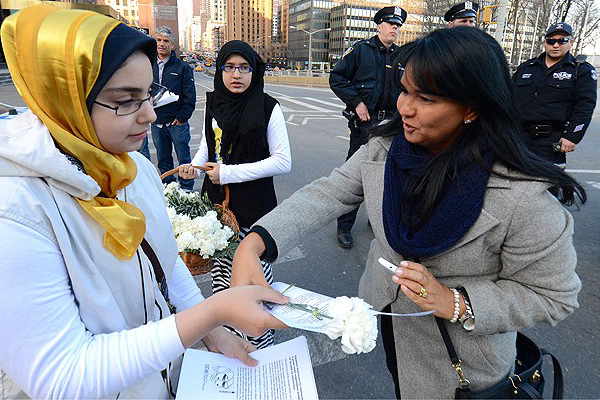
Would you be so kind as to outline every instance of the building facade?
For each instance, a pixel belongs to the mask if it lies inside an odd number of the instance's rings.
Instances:
[[[271,47],[272,36],[273,0],[263,0],[259,1],[251,0],[229,0],[227,6],[226,41],[237,39],[244,41],[251,45],[261,56],[263,59],[267,59],[267,53]]]
[[[331,9],[340,3],[340,1],[325,0],[290,0],[289,7],[288,44],[288,66],[297,69],[306,69],[308,65],[309,54],[310,52],[313,69],[324,69],[329,67],[329,33]]]
[[[179,34],[178,11],[177,0],[137,0],[139,16],[139,27],[147,29],[150,35],[154,35],[155,29],[161,26],[167,26],[172,29],[176,36],[175,41],[177,47],[179,43]]]

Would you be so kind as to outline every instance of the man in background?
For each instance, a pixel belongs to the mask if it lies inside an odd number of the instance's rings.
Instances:
[[[155,38],[157,42],[157,58],[153,66],[154,81],[166,87],[172,95],[178,96],[178,100],[154,109],[158,117],[151,127],[152,138],[157,151],[158,167],[161,174],[174,168],[174,161],[172,155],[173,147],[176,153],[178,165],[191,163],[190,144],[190,129],[189,120],[195,108],[196,92],[193,72],[188,64],[179,59],[174,52],[175,42],[175,35],[169,27],[162,26],[156,29]],[[189,191],[193,190],[195,180],[179,178],[182,189]],[[146,141],[140,151],[150,159]],[[162,183],[169,183],[176,180],[172,175],[164,179]]]
[[[407,14],[405,10],[399,7],[383,7],[374,15],[374,21],[377,25],[378,34],[367,40],[362,40],[349,47],[331,72],[329,81],[332,91],[347,105],[343,113],[349,121],[350,139],[350,146],[346,160],[350,158],[360,147],[368,141],[370,128],[391,118],[397,112],[396,103],[399,93],[399,88],[392,74],[392,64],[400,48],[394,44],[398,34],[398,30],[406,20]],[[338,218],[337,238],[339,245],[343,248],[351,248],[353,244],[353,239],[350,231],[355,221],[358,209]]]
[[[582,139],[592,119],[597,97],[597,78],[595,68],[585,61],[585,56],[574,56],[569,53],[573,43],[572,27],[563,22],[552,25],[547,31],[543,46],[545,50],[540,56],[522,63],[513,75],[518,108],[527,144],[534,153],[562,168],[566,168],[566,153],[574,151],[577,145]]]
[[[444,18],[447,23],[447,27],[466,26],[476,27],[477,12],[479,9],[479,5],[470,1],[466,1],[455,5],[452,7],[445,13]]]

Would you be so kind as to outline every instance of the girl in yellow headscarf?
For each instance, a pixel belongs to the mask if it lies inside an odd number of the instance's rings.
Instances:
[[[19,395],[21,390],[31,397],[85,398],[108,397],[165,398],[173,394],[177,379],[176,364],[185,349],[202,339],[208,348],[242,360],[249,365],[257,363],[246,354],[254,347],[223,330],[223,323],[255,335],[284,325],[261,309],[260,301],[285,302],[285,298],[273,290],[259,287],[240,287],[204,299],[180,258],[165,206],[161,183],[153,165],[137,152],[155,116],[152,105],[160,91],[152,81],[151,63],[155,57],[155,40],[111,18],[88,11],[62,10],[44,4],[24,9],[4,20],[1,29],[2,42],[13,81],[30,110],[0,124],[0,277],[0,391],[8,397]],[[166,369],[170,375],[165,384],[160,373]],[[171,316],[169,301],[179,312]]]

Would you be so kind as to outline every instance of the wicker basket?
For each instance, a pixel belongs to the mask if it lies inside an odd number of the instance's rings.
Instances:
[[[182,259],[190,271],[191,275],[196,275],[205,274],[211,271],[213,267],[213,261],[212,257],[204,258],[199,254],[191,252],[184,253],[179,253]]]
[[[179,253],[182,259],[190,271],[192,275],[206,274],[206,273],[210,272],[213,266],[213,261],[212,257],[204,258],[197,253],[188,252],[186,253]],[[230,198],[228,185],[223,185],[225,196],[224,200],[222,204],[214,204],[220,214],[220,222],[224,225],[230,227],[234,233],[233,240],[237,240],[239,236],[240,228],[236,218],[232,211],[228,207]],[[168,176],[172,175],[178,172],[178,168],[175,168],[166,172],[160,176],[161,181]],[[208,167],[198,166],[194,166],[194,168],[206,171],[213,169]]]

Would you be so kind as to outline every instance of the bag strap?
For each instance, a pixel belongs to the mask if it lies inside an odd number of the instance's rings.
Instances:
[[[168,306],[171,313],[172,314],[176,313],[176,308],[171,304],[168,291],[168,287],[165,275],[159,260],[155,253],[153,249],[144,237],[141,243],[142,249],[150,261],[152,265],[157,282],[160,290]]]
[[[453,366],[456,370],[459,377],[459,384],[461,389],[465,390],[469,390],[470,383],[465,377],[461,367],[461,361],[458,357],[448,332],[445,322],[442,318],[435,317],[438,327],[447,350],[448,354]],[[543,356],[549,355],[552,359],[554,374],[553,392],[552,399],[563,399],[564,393],[564,385],[562,369],[558,360],[553,354],[542,348],[540,350]],[[525,381],[520,384],[519,388],[524,390],[532,399],[541,399],[540,395],[535,388]]]
[[[563,399],[564,393],[564,384],[562,370],[561,366],[557,358],[552,354],[541,347],[542,357],[548,355],[551,357],[553,365],[554,375],[553,395],[552,398],[555,399]]]
[[[446,348],[453,367],[456,371],[459,377],[459,383],[460,389],[469,390],[470,385],[470,381],[464,376],[461,365],[461,361],[458,357],[456,351],[454,347],[443,319],[439,317],[435,317],[438,328],[440,332]]]

